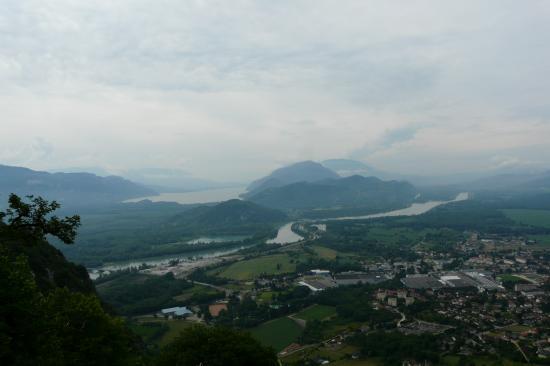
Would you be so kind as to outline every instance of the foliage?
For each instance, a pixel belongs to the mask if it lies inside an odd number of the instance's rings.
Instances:
[[[23,256],[12,258],[2,252],[0,259],[0,363],[8,365],[124,365],[135,364],[139,357],[139,353],[135,351],[135,340],[120,320],[111,317],[104,312],[98,299],[93,295],[81,294],[58,288],[43,296],[35,284],[31,270]]]
[[[47,235],[51,235],[56,237],[66,244],[73,244],[76,236],[76,230],[80,224],[80,217],[77,215],[61,219],[55,216],[50,215],[61,206],[55,201],[49,202],[40,197],[27,196],[29,203],[26,202],[18,196],[14,194],[10,194],[8,202],[9,206],[5,213],[0,213],[0,220],[7,219],[6,231],[8,235],[12,234],[34,240],[45,240]]]
[[[94,267],[99,266],[106,262],[187,253],[193,255],[198,252],[228,248],[252,246],[263,242],[284,219],[284,214],[249,203],[250,207],[242,207],[231,200],[215,206],[207,205],[183,205],[172,203],[160,203],[145,202],[122,204],[93,210],[82,215],[82,226],[75,246],[61,248],[69,259]],[[226,237],[227,241],[192,245],[188,241],[204,235]]]
[[[12,194],[9,202],[10,208],[5,212],[0,212],[0,243],[4,245],[6,253],[13,257],[23,255],[27,260],[34,275],[36,283],[40,291],[48,291],[57,287],[66,287],[72,290],[87,293],[94,293],[95,291],[84,267],[67,262],[61,252],[47,243],[45,236],[57,236],[69,243],[74,237],[78,223],[78,216],[67,217],[62,220],[50,214],[60,206],[55,201],[51,203],[39,197],[34,199],[31,195],[29,204],[17,196]]]
[[[380,357],[383,361],[385,365],[401,365],[404,360],[414,360],[418,362],[428,361],[437,363],[439,358],[438,354],[439,352],[436,336],[426,335],[403,335],[397,332],[375,332],[364,335],[359,335],[354,338],[353,343],[360,347],[363,355],[367,357]]]
[[[300,338],[300,343],[305,344],[309,344],[321,342],[323,339],[323,333],[324,327],[322,322],[318,320],[313,320],[311,321],[307,321],[305,329]]]
[[[175,278],[173,274],[170,272],[162,276],[155,276],[129,272],[122,274],[108,282],[100,284],[97,288],[99,293],[104,301],[111,305],[122,314],[127,315],[136,315],[158,311],[163,308],[174,306],[179,304],[172,298],[193,285],[187,281]]]
[[[389,311],[381,309],[377,310],[373,309],[372,304],[373,291],[374,287],[367,285],[359,285],[357,286],[346,286],[327,289],[321,293],[317,295],[315,300],[320,304],[324,305],[335,306],[339,317],[354,321],[367,322],[372,326],[384,326],[387,324],[393,324],[393,320],[396,319],[396,315]]]
[[[197,365],[222,366],[273,366],[278,365],[277,357],[273,349],[262,346],[248,334],[226,328],[195,326],[184,330],[174,341],[165,348],[158,361],[157,366],[178,366]]]

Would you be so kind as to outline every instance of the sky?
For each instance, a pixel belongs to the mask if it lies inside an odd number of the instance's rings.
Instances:
[[[275,168],[295,161],[350,157],[381,169],[409,174],[440,175],[466,172],[490,172],[508,168],[549,169],[550,161],[550,1],[465,0],[461,1],[282,0],[278,1],[134,0],[83,1],[63,0],[2,0],[0,10],[0,163],[42,169],[97,167],[118,175],[132,169],[150,168],[179,169],[197,177],[222,181],[246,181],[264,175]]]

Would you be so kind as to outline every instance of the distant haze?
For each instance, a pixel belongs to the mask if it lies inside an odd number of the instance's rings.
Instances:
[[[379,169],[407,174],[434,175],[514,169],[548,169],[550,162],[550,1],[471,0],[467,1],[262,1],[129,1],[3,0],[0,15],[0,163],[44,170],[84,167],[109,174],[132,172],[156,184],[195,178],[209,181],[246,182],[265,175],[276,168],[296,161],[353,158]],[[159,172],[172,174],[159,178]]]

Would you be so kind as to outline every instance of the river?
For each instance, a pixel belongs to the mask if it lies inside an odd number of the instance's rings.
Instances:
[[[279,229],[276,237],[272,239],[266,241],[267,244],[283,244],[297,242],[305,238],[297,234],[292,231],[292,226],[295,222],[291,222],[286,224]]]
[[[207,250],[168,256],[138,259],[115,263],[107,264],[98,269],[90,270],[90,277],[93,279],[99,275],[99,270],[104,270],[109,271],[133,267],[137,267],[142,264],[154,265],[165,264],[172,260],[179,259],[183,261],[193,261],[193,258],[214,258],[234,253],[244,248],[244,246],[241,246],[231,249]],[[446,201],[430,201],[423,203],[413,203],[410,207],[402,209],[381,213],[359,216],[352,216],[310,220],[300,220],[303,222],[322,222],[340,220],[360,220],[384,217],[405,216],[411,216],[423,214],[434,208],[444,204],[466,200],[470,197],[468,193],[460,193],[454,200]],[[266,244],[288,244],[298,242],[305,239],[292,231],[292,225],[297,222],[290,222],[280,227],[276,237],[267,241]],[[213,190],[202,192],[205,194]],[[185,195],[189,193],[184,193],[179,195]],[[198,192],[189,192],[192,193],[200,193]],[[205,239],[213,239],[211,238],[202,238]],[[239,191],[242,192],[242,187]]]
[[[347,220],[361,220],[385,217],[407,216],[411,216],[423,214],[438,206],[453,202],[463,201],[469,199],[469,194],[465,192],[457,195],[455,199],[447,201],[430,201],[422,203],[414,203],[410,206],[406,208],[387,212],[360,216],[350,216],[330,218],[310,220],[300,220],[307,222],[321,222]],[[288,244],[300,241],[303,237],[293,232],[290,227],[296,222],[290,222],[281,227],[278,232],[276,238],[268,240],[266,244]]]
[[[248,247],[243,245],[229,249],[224,249],[197,251],[175,255],[169,255],[157,257],[153,257],[133,259],[132,260],[108,263],[98,268],[88,269],[89,275],[92,280],[98,278],[101,271],[113,271],[136,267],[138,267],[143,264],[150,266],[156,266],[169,263],[170,261],[177,260],[185,262],[192,262],[201,259],[216,258],[237,252],[242,249]]]

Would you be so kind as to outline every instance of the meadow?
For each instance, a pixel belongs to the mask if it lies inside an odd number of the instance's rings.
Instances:
[[[251,280],[260,276],[263,274],[270,275],[274,275],[294,272],[296,268],[296,264],[292,258],[286,254],[276,254],[263,257],[259,257],[236,262],[228,266],[216,271],[217,276],[235,280]]]
[[[292,320],[286,317],[282,317],[262,324],[250,330],[253,337],[265,345],[273,347],[276,351],[280,351],[292,343],[297,341],[302,332],[302,328]]]
[[[517,222],[522,224],[540,227],[546,228],[550,228],[550,210],[526,209],[506,209],[502,210],[507,217]]]
[[[295,318],[302,319],[308,321],[318,320],[321,321],[336,315],[336,311],[334,307],[330,306],[316,304],[305,309],[294,315]]]

